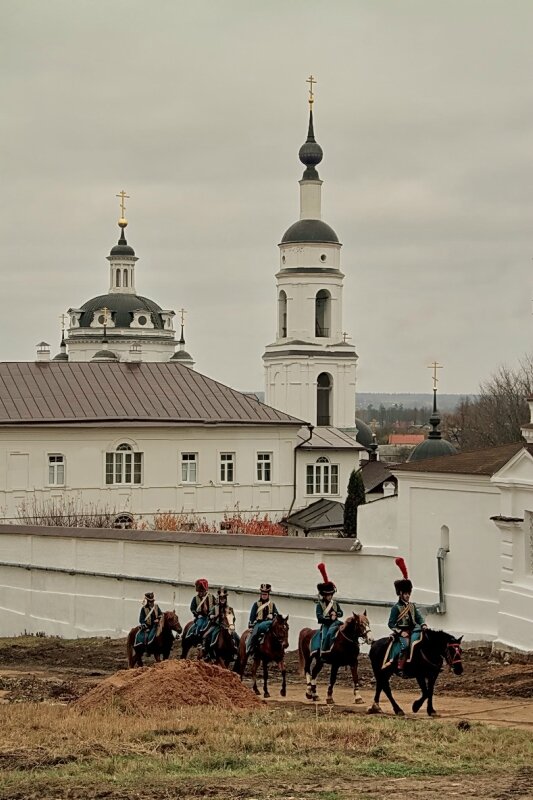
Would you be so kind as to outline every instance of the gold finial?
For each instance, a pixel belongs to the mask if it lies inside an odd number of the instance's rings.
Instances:
[[[183,308],[182,307],[179,311],[181,318],[181,324],[183,327],[184,323],[184,315],[188,312]]]
[[[343,335],[343,342],[346,343],[348,339],[349,339],[353,338],[346,332],[343,332],[342,337]]]
[[[123,228],[127,226],[127,220],[125,216],[125,199],[130,199],[130,195],[129,197],[123,189],[116,197],[120,199],[121,217],[118,222],[118,225]]]
[[[311,109],[314,102],[314,99],[313,84],[316,84],[317,82],[311,74],[307,80],[305,81],[310,84],[308,101]]]
[[[61,328],[63,335],[65,331],[65,320],[68,319],[68,315],[67,315],[63,313],[63,314],[60,315],[61,325],[62,326]]]
[[[107,325],[109,310],[107,307],[105,307],[102,309],[104,322],[103,323],[104,327],[108,326]]]
[[[433,389],[436,390],[438,381],[437,374],[437,370],[443,368],[443,365],[437,364],[439,363],[435,360],[432,364],[428,365],[427,369],[428,368],[433,370]]]

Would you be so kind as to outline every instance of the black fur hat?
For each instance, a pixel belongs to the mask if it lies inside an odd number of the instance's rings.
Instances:
[[[405,592],[412,592],[413,586],[411,581],[408,576],[407,567],[403,558],[399,557],[394,560],[396,564],[402,572],[403,577],[402,579],[398,579],[394,581],[394,585],[397,596]]]
[[[267,583],[262,583],[260,586],[260,593],[270,593],[271,589],[271,584]]]

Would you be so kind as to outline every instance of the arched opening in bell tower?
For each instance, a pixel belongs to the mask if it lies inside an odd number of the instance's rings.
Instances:
[[[333,382],[331,376],[327,373],[321,373],[317,379],[317,426],[328,426],[332,425],[331,413],[332,403],[332,392]]]
[[[278,303],[278,337],[283,338],[287,337],[287,296],[284,290],[281,290],[279,294]]]
[[[329,337],[330,333],[331,299],[330,293],[326,290],[321,290],[316,294],[315,301],[315,337]]]

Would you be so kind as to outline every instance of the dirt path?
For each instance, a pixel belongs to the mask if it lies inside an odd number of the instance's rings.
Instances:
[[[500,700],[492,698],[457,697],[446,694],[437,694],[434,703],[440,718],[456,722],[466,720],[471,723],[481,722],[508,727],[533,729],[533,698],[522,700],[504,697]],[[325,702],[325,688],[319,688],[320,701],[315,704],[304,697],[305,687],[301,686],[289,685],[286,698],[281,698],[278,693],[278,687],[274,685],[270,703],[301,708],[308,707],[314,713],[314,705],[318,707],[319,713],[346,713],[365,714],[373,699],[373,692],[361,690],[364,704],[353,704],[353,690],[345,686],[335,687],[335,705],[329,707]],[[398,690],[394,689],[394,696],[409,718],[426,719],[430,721],[424,708],[415,715],[411,710],[412,701],[419,697],[419,693],[406,689]],[[392,708],[386,698],[382,698],[380,704],[384,713],[393,716]]]

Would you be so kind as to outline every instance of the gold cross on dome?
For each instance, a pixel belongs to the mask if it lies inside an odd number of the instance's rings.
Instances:
[[[181,318],[181,325],[184,325],[184,315],[188,312],[183,308],[182,307],[179,311]]]
[[[437,364],[439,363],[435,360],[432,364],[428,365],[428,368],[433,370],[433,388],[436,389],[437,387],[438,380],[437,375],[437,370],[443,368],[443,365]]]
[[[305,81],[310,84],[309,93],[309,103],[311,107],[313,105],[314,99],[313,84],[316,84],[317,82],[311,74],[307,80]]]
[[[120,193],[115,196],[120,199],[121,217],[121,219],[125,219],[125,199],[130,199],[130,195],[129,197],[123,189]]]
[[[65,330],[65,320],[67,320],[69,316],[63,313],[59,317],[61,321],[62,330],[63,334]]]
[[[104,323],[103,321],[104,328],[107,324],[108,317],[109,311],[110,310],[106,308],[108,307],[104,307],[102,311],[103,313]]]
[[[347,332],[343,332],[342,337],[343,335],[343,340],[346,344],[347,339],[351,339],[352,338]]]

